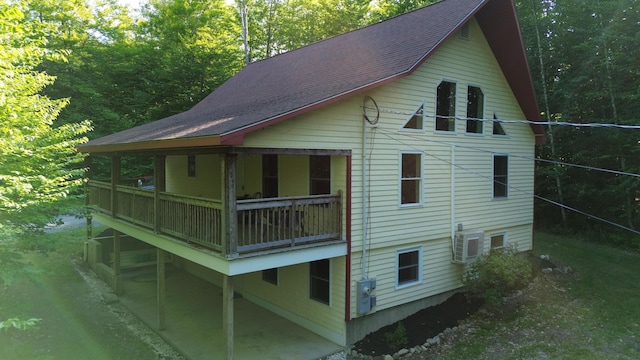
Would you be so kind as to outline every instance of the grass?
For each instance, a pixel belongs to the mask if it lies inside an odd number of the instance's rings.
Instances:
[[[429,352],[418,355],[412,359],[623,359],[636,359],[640,357],[640,255],[599,244],[585,242],[580,239],[540,233],[535,236],[535,255],[545,254],[550,256],[552,261],[572,269],[568,274],[540,274],[521,295],[508,301],[500,311],[493,314],[478,313],[456,332],[454,336],[445,339],[441,345]]]

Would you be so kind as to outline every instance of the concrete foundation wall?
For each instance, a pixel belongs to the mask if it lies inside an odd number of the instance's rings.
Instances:
[[[367,335],[383,327],[394,323],[416,313],[421,310],[442,303],[459,291],[454,290],[398,306],[373,313],[372,314],[353,319],[347,323],[347,344],[353,344],[362,339]]]

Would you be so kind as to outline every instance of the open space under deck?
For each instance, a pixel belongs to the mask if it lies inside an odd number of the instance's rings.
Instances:
[[[166,289],[165,318],[166,329],[159,331],[159,335],[190,360],[211,359],[221,359],[225,356],[222,320],[222,288],[175,267],[168,265],[166,273]],[[237,295],[234,304],[234,359],[317,359],[342,350],[340,346],[325,339],[302,327]],[[119,300],[138,317],[152,328],[157,327],[157,296],[156,273],[153,268],[146,268],[139,271],[123,274],[123,293]]]

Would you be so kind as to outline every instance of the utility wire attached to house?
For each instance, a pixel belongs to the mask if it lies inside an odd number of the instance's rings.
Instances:
[[[485,175],[473,170],[434,155],[427,152],[390,135],[392,134],[396,135],[398,134],[388,131],[381,130],[382,135],[390,139],[398,142],[415,150],[424,151],[425,154],[437,160],[455,167],[469,173],[488,180],[492,182],[496,182],[516,191],[535,198],[577,213],[585,216],[608,224],[633,233],[640,236],[640,231],[614,222],[603,218],[580,210],[572,207],[538,195],[534,193],[509,184],[497,181],[492,177]]]
[[[604,128],[613,128],[633,130],[640,130],[640,125],[630,125],[607,123],[577,123],[558,121],[540,121],[521,119],[501,119],[479,118],[474,118],[455,116],[444,116],[433,114],[425,114],[425,117],[430,118],[434,118],[453,119],[465,121],[468,120],[486,122],[509,123],[516,123],[536,125],[562,126],[575,127]],[[413,112],[381,108],[378,110],[382,113],[411,116],[416,114]]]

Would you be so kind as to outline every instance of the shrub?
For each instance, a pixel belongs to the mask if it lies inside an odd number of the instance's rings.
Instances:
[[[385,343],[388,347],[394,351],[398,350],[404,347],[408,344],[408,339],[406,334],[406,330],[402,322],[399,322],[395,330],[391,332],[384,333]]]
[[[471,295],[485,301],[489,307],[495,308],[502,304],[504,298],[518,290],[524,288],[532,278],[532,265],[525,256],[519,255],[514,247],[507,247],[499,250],[494,249],[490,253],[486,253],[480,256],[478,260],[470,265],[463,277],[463,283]]]

